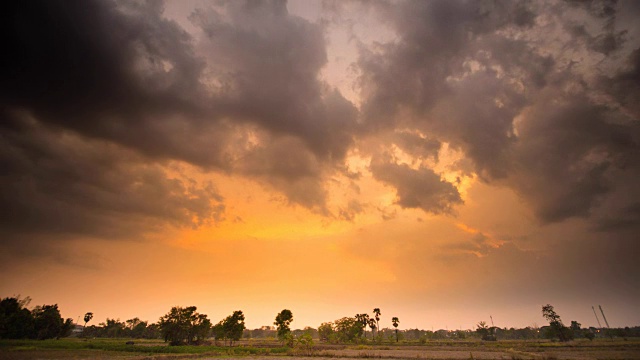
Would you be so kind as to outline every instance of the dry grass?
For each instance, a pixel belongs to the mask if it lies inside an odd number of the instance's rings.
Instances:
[[[319,344],[315,349],[311,360],[338,359],[380,359],[401,360],[424,359],[444,360],[451,359],[475,359],[482,360],[489,359],[522,360],[570,360],[587,359],[591,360],[610,359],[615,360],[640,359],[640,339],[612,341],[601,339],[593,342],[579,341],[564,343],[537,341],[501,341],[488,343],[476,341],[427,342],[423,345],[410,344],[398,345],[339,345]],[[142,352],[100,348],[91,349],[75,348],[64,348],[64,343],[52,343],[60,348],[47,348],[43,342],[0,347],[0,360],[15,360],[92,359],[146,360],[209,359],[249,358],[253,360],[298,360],[311,358],[294,351],[287,353],[277,353],[267,345],[263,348],[254,343],[252,348],[240,346],[225,352],[202,352],[203,347],[185,347],[178,353],[145,353],[142,347],[150,344],[137,344]],[[69,346],[79,345],[69,342]]]

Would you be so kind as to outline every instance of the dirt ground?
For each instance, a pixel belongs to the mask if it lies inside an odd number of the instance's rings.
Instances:
[[[500,342],[487,345],[480,343],[462,343],[415,346],[317,346],[312,357],[294,353],[287,355],[232,356],[226,355],[188,354],[147,354],[89,350],[52,350],[0,351],[0,360],[18,360],[91,359],[108,360],[112,359],[127,360],[165,360],[196,359],[213,360],[242,358],[246,360],[312,360],[361,359],[386,359],[395,360],[432,359],[436,360],[459,359],[564,360],[576,360],[580,359],[591,360],[612,359],[610,360],[640,359],[640,341],[618,342],[599,341],[591,343],[541,344],[522,342]]]

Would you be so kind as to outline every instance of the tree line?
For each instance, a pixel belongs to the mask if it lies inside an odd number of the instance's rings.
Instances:
[[[77,336],[91,338],[97,337],[162,339],[172,345],[188,345],[201,344],[212,338],[230,346],[242,338],[277,338],[283,346],[296,347],[309,350],[313,347],[313,339],[331,343],[374,343],[407,341],[423,343],[430,340],[476,338],[487,341],[507,339],[529,339],[546,338],[567,341],[577,338],[592,339],[597,336],[640,337],[640,327],[620,329],[583,329],[577,321],[571,321],[571,326],[565,326],[553,307],[548,304],[542,307],[542,315],[550,324],[540,328],[529,327],[521,329],[490,327],[483,321],[479,322],[475,330],[444,330],[430,331],[415,329],[399,330],[399,317],[392,317],[388,327],[380,328],[382,311],[374,307],[372,315],[361,313],[320,324],[317,329],[307,327],[302,330],[291,330],[290,326],[293,320],[293,313],[286,308],[276,315],[273,328],[268,326],[253,330],[246,329],[244,313],[238,309],[214,325],[206,314],[199,313],[196,306],[174,307],[154,324],[135,318],[122,322],[118,319],[109,319],[97,325],[86,326],[93,318],[93,312],[87,312],[84,317],[84,327],[74,324],[72,318],[62,319],[57,305],[43,305],[28,309],[30,298],[21,299],[17,296],[0,300],[0,339],[49,339],[69,336],[75,330]]]
[[[31,300],[29,297],[22,299],[18,297],[13,297],[0,300],[0,338],[25,339],[47,339],[65,337],[70,335],[74,326],[73,320],[69,318],[65,320],[61,316],[57,304],[36,306],[31,311],[27,307]]]

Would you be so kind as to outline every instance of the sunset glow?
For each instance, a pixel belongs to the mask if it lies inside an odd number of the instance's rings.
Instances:
[[[539,306],[552,303],[565,319],[596,326],[591,306],[602,304],[613,327],[640,325],[640,21],[640,2],[488,1],[132,1],[82,0],[8,4],[2,35],[8,54],[1,71],[0,196],[2,216],[0,231],[0,296],[31,296],[33,305],[57,303],[64,317],[78,318],[91,310],[97,324],[107,318],[157,320],[173,306],[195,305],[215,323],[235,310],[243,310],[248,329],[272,324],[278,311],[292,310],[296,329],[381,308],[383,327],[391,327],[391,317],[400,317],[401,329],[470,329],[491,316],[498,327],[524,327],[544,323]]]

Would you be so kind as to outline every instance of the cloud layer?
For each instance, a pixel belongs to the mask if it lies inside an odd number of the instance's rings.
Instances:
[[[640,195],[635,184],[639,170],[640,32],[632,19],[640,12],[635,2],[413,1],[335,4],[325,7],[320,21],[312,22],[289,12],[286,1],[219,1],[191,11],[189,31],[168,17],[161,2],[82,1],[6,2],[1,28],[5,52],[0,70],[2,203],[3,207],[3,245],[19,247],[47,234],[104,238],[134,237],[165,226],[190,227],[222,221],[227,204],[215,185],[174,172],[172,164],[185,164],[205,172],[243,177],[285,197],[290,205],[304,207],[326,218],[352,221],[368,209],[356,190],[336,206],[330,202],[332,181],[373,179],[391,188],[398,208],[422,210],[425,214],[454,216],[464,204],[463,179],[514,190],[542,224],[562,223],[574,218],[585,219],[594,230],[614,235],[638,227]],[[322,76],[329,62],[330,27],[346,25],[357,13],[393,33],[391,39],[368,39],[351,26],[351,45],[358,50],[350,68],[357,73],[358,105],[349,101]],[[367,163],[356,173],[348,166],[354,153]]]
[[[589,3],[585,4],[508,2],[480,2],[468,3],[444,1],[416,2],[407,1],[390,8],[384,2],[375,5],[398,36],[396,40],[363,50],[358,61],[364,98],[363,113],[370,128],[405,128],[421,132],[461,150],[473,164],[474,172],[483,181],[513,188],[529,204],[542,222],[557,222],[573,217],[588,217],[596,211],[601,201],[620,187],[624,187],[622,174],[635,174],[639,139],[638,116],[633,99],[640,99],[637,87],[637,33],[616,26],[616,15],[620,8],[629,4]],[[408,153],[420,159],[423,154],[408,149]]]

